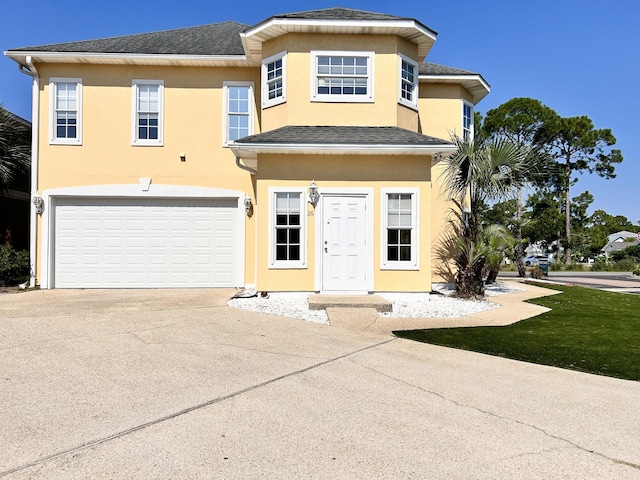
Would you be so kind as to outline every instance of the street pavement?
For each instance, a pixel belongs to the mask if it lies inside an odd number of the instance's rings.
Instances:
[[[10,479],[188,478],[277,479],[407,479],[550,479],[561,478],[640,479],[640,383],[580,373],[403,340],[391,336],[233,309],[225,304],[232,290],[52,290],[0,295],[0,477]]]
[[[552,272],[547,275],[546,280],[586,287],[622,293],[640,294],[640,277],[634,275],[630,272]],[[500,278],[505,279],[513,279],[517,276],[517,272],[500,272]]]

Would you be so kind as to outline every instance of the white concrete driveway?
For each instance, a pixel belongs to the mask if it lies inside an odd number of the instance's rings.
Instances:
[[[155,479],[196,478],[364,478],[433,478],[462,479],[565,478],[640,479],[640,383],[589,375],[417,343],[390,337],[232,309],[225,304],[232,291],[196,290],[168,290],[74,291],[54,290],[0,296],[0,477],[16,479],[117,478]]]

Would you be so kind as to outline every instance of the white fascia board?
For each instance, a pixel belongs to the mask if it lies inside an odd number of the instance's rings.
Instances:
[[[242,158],[254,156],[259,153],[276,154],[356,154],[379,155],[426,155],[438,153],[450,153],[456,150],[456,145],[422,145],[356,144],[287,144],[265,143],[254,143],[250,145],[244,144],[235,144],[229,146],[235,155]]]
[[[419,75],[419,81],[438,81],[454,83],[459,83],[464,80],[468,80],[475,81],[479,82],[481,86],[489,92],[490,88],[489,84],[483,79],[481,75],[476,74],[444,75],[430,75],[423,74]]]
[[[27,56],[31,56],[35,60],[45,63],[61,63],[61,61],[75,60],[79,63],[101,63],[105,61],[128,63],[151,62],[158,64],[170,64],[200,62],[216,64],[247,62],[248,60],[246,55],[202,55],[168,54],[102,53],[86,52],[58,52],[26,51],[14,52],[5,50],[4,55],[23,65]]]

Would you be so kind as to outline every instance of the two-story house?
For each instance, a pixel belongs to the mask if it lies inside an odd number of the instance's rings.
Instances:
[[[275,15],[253,26],[230,22],[144,34],[14,49],[4,52],[33,78],[33,203],[36,210],[32,226],[33,282],[47,288],[225,287],[253,286],[261,291],[377,292],[392,291],[429,292],[433,281],[443,281],[434,254],[450,208],[440,191],[442,156],[455,150],[450,135],[470,137],[473,133],[473,108],[490,90],[480,74],[424,62],[437,33],[415,19],[342,8]]]

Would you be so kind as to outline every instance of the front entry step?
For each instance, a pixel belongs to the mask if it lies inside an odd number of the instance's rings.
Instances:
[[[377,295],[320,295],[314,294],[309,296],[309,310],[325,310],[328,308],[372,308],[379,312],[392,312],[392,303]]]

